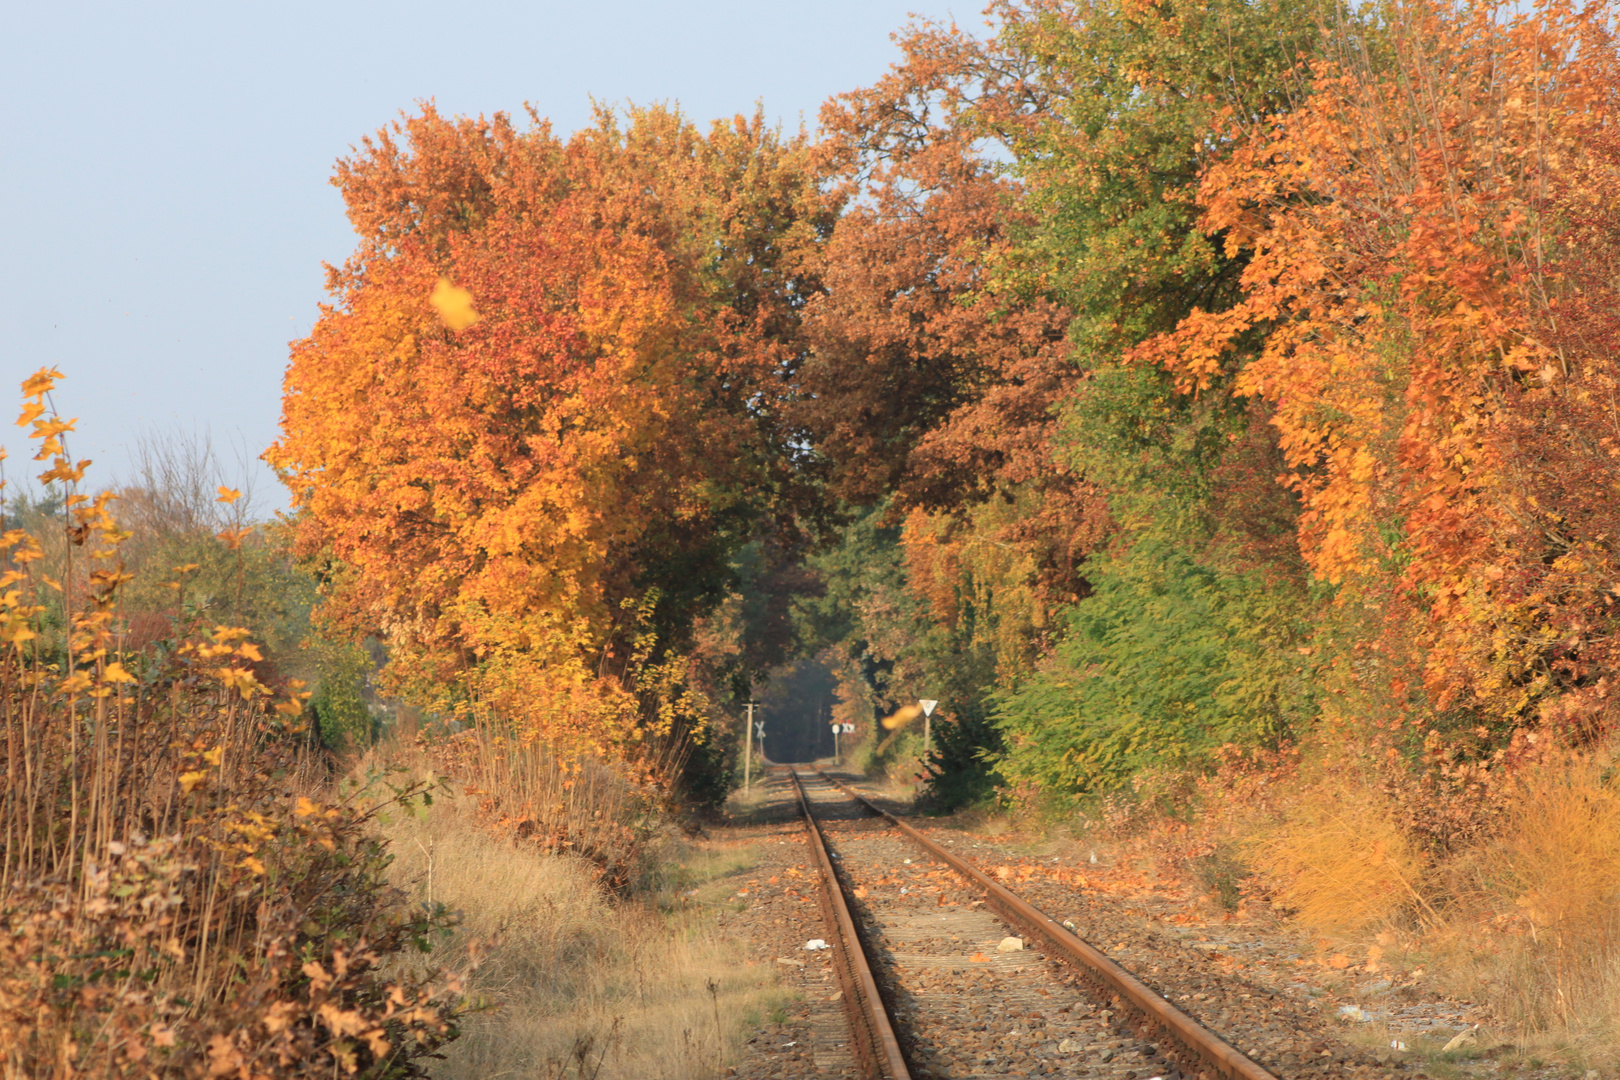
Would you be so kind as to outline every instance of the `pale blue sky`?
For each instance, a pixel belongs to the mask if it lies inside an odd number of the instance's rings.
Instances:
[[[811,123],[826,96],[873,82],[898,55],[889,38],[912,11],[947,19],[953,8],[920,0],[833,0],[797,5],[702,0],[678,4],[461,2],[89,3],[56,1],[7,4],[0,28],[0,376],[0,444],[11,449],[10,475],[20,472],[23,435],[11,425],[18,381],[42,365],[58,365],[67,376],[55,397],[64,414],[81,417],[72,453],[96,460],[89,480],[98,485],[127,470],[126,452],[143,428],[210,430],[218,444],[241,442],[257,452],[275,438],[287,342],[308,332],[323,294],[322,260],[341,261],[353,245],[339,196],[327,182],[333,162],[362,137],[429,96],[448,113],[512,112],[529,100],[563,132],[587,122],[590,96],[607,102],[675,100],[696,120],[752,111],[756,100],[788,127]],[[261,508],[283,504],[283,495],[265,470],[256,483]],[[967,27],[980,28],[977,0],[953,12]]]

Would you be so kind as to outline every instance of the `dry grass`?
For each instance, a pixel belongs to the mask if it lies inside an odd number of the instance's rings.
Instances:
[[[1459,902],[1443,941],[1463,988],[1487,996],[1501,1016],[1519,1029],[1526,1045],[1566,1051],[1585,1063],[1611,1065],[1620,1060],[1620,793],[1606,757],[1543,764],[1522,772],[1507,794],[1501,825],[1490,841],[1448,866]]]
[[[1612,748],[1599,753],[1526,765],[1491,793],[1492,823],[1478,842],[1452,852],[1426,851],[1402,830],[1394,807],[1374,779],[1343,771],[1302,784],[1269,823],[1251,828],[1242,846],[1284,908],[1336,950],[1397,936],[1414,944],[1441,985],[1457,996],[1490,1003],[1505,1035],[1516,1039],[1522,1053],[1592,1069],[1620,1065],[1620,793]]]
[[[740,783],[728,796],[726,803],[726,811],[738,819],[748,818],[770,804],[772,793],[763,778],[755,777],[750,787],[745,789]]]
[[[457,936],[437,948],[433,960],[464,967],[478,941],[490,942],[470,983],[472,993],[490,1007],[466,1019],[463,1037],[449,1046],[435,1074],[443,1078],[598,1077],[602,1080],[679,1080],[720,1076],[753,1020],[786,1000],[774,973],[742,962],[739,949],[711,928],[709,915],[686,908],[666,913],[644,899],[611,900],[602,892],[597,868],[581,857],[551,853],[501,838],[480,824],[471,808],[451,801],[418,818],[399,817],[384,826],[396,854],[392,878],[424,900],[431,898],[463,912],[464,924]],[[714,876],[734,867],[715,865],[698,869],[696,877]],[[678,884],[693,884],[690,870]]]
[[[456,778],[463,790],[476,796],[480,820],[542,851],[577,855],[593,864],[599,885],[611,893],[622,893],[638,886],[648,870],[648,843],[667,809],[667,777],[678,771],[659,762],[655,769],[603,755],[564,755],[541,740],[513,738],[508,724],[487,720],[457,734],[419,739],[414,747],[393,739],[372,755],[380,761],[408,761]]]
[[[1428,869],[1421,852],[1399,827],[1383,793],[1352,778],[1326,780],[1305,789],[1285,810],[1282,821],[1252,836],[1247,844],[1257,870],[1271,882],[1274,897],[1308,927],[1329,937],[1355,940],[1403,923],[1431,921],[1432,909],[1422,890]]]

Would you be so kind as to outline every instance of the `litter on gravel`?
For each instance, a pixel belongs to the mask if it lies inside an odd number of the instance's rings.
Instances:
[[[815,951],[829,949],[828,943],[823,939],[815,938],[817,939],[810,939],[803,948],[807,951]]]

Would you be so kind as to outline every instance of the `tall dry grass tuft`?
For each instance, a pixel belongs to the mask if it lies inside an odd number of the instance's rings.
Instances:
[[[748,1017],[779,1004],[774,976],[744,966],[737,951],[698,910],[661,911],[641,898],[613,898],[602,889],[597,865],[582,856],[547,849],[486,829],[476,807],[460,799],[437,803],[429,815],[395,818],[385,828],[398,857],[390,873],[398,884],[462,912],[463,927],[432,954],[435,961],[459,966],[473,955],[479,942],[488,942],[468,990],[483,1007],[463,1020],[463,1034],[433,1072],[443,1080],[482,1080],[491,1076],[597,1077],[601,1080],[708,1080],[733,1059]]]
[[[0,530],[0,762],[0,1073],[6,1076],[275,1077],[420,1075],[420,1059],[454,1036],[459,1007],[453,985],[434,970],[383,969],[384,960],[423,945],[449,922],[440,912],[406,910],[384,878],[387,856],[358,801],[323,798],[297,694],[271,691],[254,673],[262,655],[243,629],[195,627],[143,654],[127,651],[119,601],[126,574],[118,550],[129,535],[113,518],[109,493],[92,499],[75,491],[87,463],[70,464],[62,438],[73,427],[46,406],[57,372],[44,370],[24,383],[23,426],[31,423],[46,481],[67,491],[51,542],[62,556],[46,571],[42,538],[22,528]]]
[[[1609,754],[1542,762],[1521,770],[1503,791],[1500,824],[1491,839],[1457,860],[1451,871],[1460,903],[1452,925],[1456,944],[1472,952],[1473,974],[1500,1012],[1532,1036],[1554,1035],[1580,1045],[1620,1053],[1620,795]]]
[[[439,773],[453,777],[475,801],[486,823],[541,852],[574,855],[592,867],[598,884],[610,894],[621,894],[637,885],[648,869],[648,843],[668,806],[667,779],[679,773],[680,751],[652,755],[640,762],[577,751],[566,755],[542,740],[519,735],[503,724],[485,721],[452,735],[419,739],[419,744]]]
[[[1256,868],[1269,883],[1273,897],[1309,928],[1334,937],[1354,939],[1398,924],[1431,921],[1435,913],[1425,893],[1429,867],[1420,848],[1399,826],[1392,805],[1380,790],[1351,778],[1325,779],[1305,787],[1283,807],[1280,821],[1254,834],[1247,843]]]
[[[1419,815],[1391,794],[1398,789],[1374,769],[1346,763],[1355,755],[1334,754],[1334,768],[1303,769],[1288,793],[1235,831],[1242,851],[1268,893],[1301,924],[1336,949],[1388,940],[1389,931],[1426,957],[1431,970],[1453,993],[1489,1003],[1507,1034],[1514,1033],[1527,1050],[1572,1056],[1594,1066],[1620,1062],[1620,779],[1615,770],[1620,746],[1574,753],[1546,752],[1507,768],[1478,774],[1471,790],[1436,787],[1427,796],[1432,804],[1454,799],[1460,806],[1430,805]],[[1461,839],[1448,846],[1433,842],[1432,819],[1471,819]]]

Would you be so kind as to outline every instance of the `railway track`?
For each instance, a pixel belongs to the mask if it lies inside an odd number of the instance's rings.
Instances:
[[[1225,1077],[1234,1080],[1277,1080],[1270,1073],[1191,1018],[1100,951],[950,851],[830,777],[791,771],[820,878],[823,918],[834,934],[834,960],[851,1029],[851,1048],[862,1076],[886,1080],[1021,1075],[1079,1076],[1133,1080]]]

